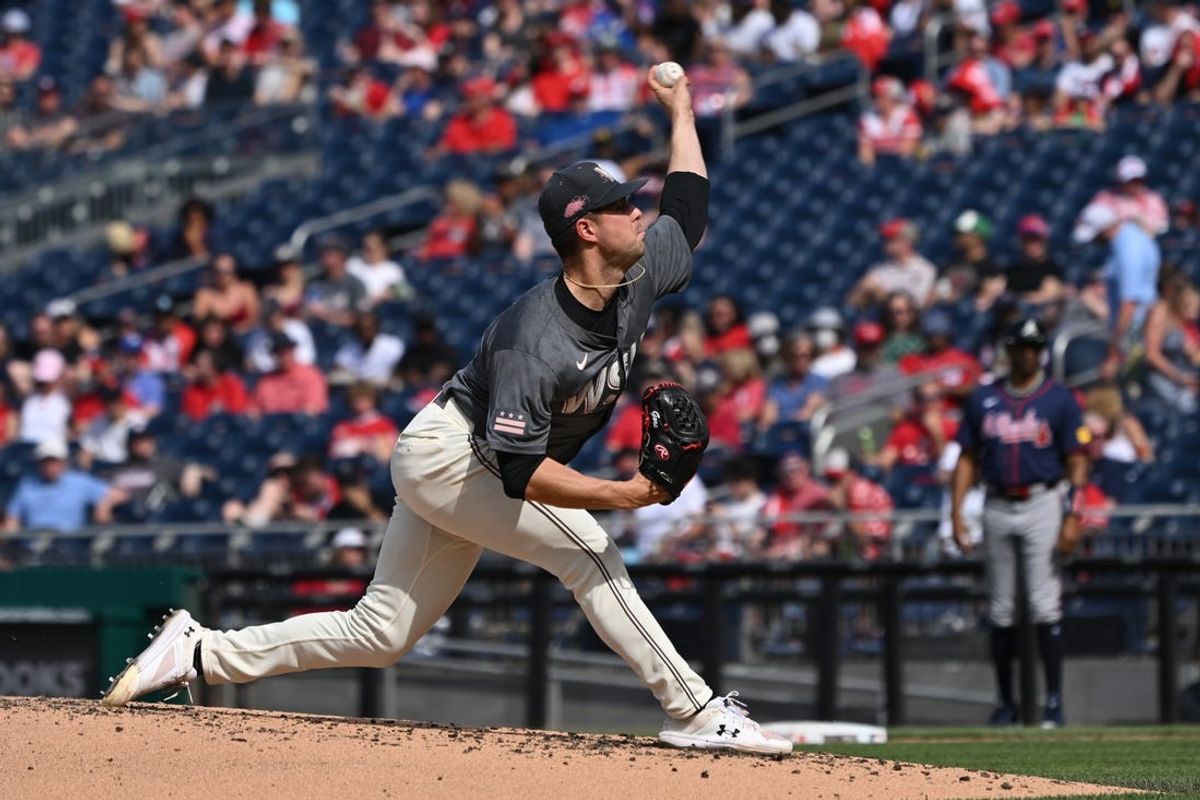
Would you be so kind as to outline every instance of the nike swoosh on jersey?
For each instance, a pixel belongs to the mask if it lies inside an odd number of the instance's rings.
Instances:
[[[590,355],[591,354],[585,354],[583,358],[580,361],[576,362],[577,369],[581,371],[585,368]]]

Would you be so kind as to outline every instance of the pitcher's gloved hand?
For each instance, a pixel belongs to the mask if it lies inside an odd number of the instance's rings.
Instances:
[[[643,437],[639,467],[641,473],[667,491],[671,497],[662,504],[667,505],[679,496],[685,486],[697,472],[703,453],[709,442],[709,432],[706,419],[698,404],[681,385],[674,382],[664,382],[647,389],[642,398]]]

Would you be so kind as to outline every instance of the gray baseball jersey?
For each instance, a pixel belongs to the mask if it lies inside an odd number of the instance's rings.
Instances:
[[[569,317],[555,297],[555,278],[539,283],[502,312],[485,331],[479,351],[444,387],[464,414],[472,420],[476,435],[485,438],[493,449],[511,453],[537,455],[542,453],[564,464],[572,459],[590,436],[603,427],[624,387],[627,374],[658,297],[684,289],[691,276],[692,252],[677,220],[664,214],[647,230],[645,253],[626,275],[634,279],[644,267],[645,276],[618,290],[616,338],[584,329]]]

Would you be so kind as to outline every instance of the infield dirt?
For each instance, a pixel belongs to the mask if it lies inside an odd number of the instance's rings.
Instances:
[[[1123,793],[1128,790],[1040,778],[803,752],[776,758],[673,750],[646,738],[573,734],[498,728],[466,728],[384,720],[367,720],[157,704],[135,704],[123,709],[107,709],[92,701],[0,697],[0,794],[7,798],[218,798],[224,800],[279,798],[487,798],[491,800],[639,800],[643,798],[879,798],[988,798]]]

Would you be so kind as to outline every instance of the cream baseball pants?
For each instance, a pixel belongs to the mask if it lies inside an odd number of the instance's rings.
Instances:
[[[685,718],[699,711],[714,694],[673,647],[636,592],[614,543],[588,512],[511,499],[504,494],[494,454],[484,442],[472,436],[472,423],[449,401],[444,408],[432,402],[419,413],[399,437],[389,465],[398,500],[384,538],[374,577],[364,596],[352,610],[306,614],[280,622],[231,631],[205,631],[200,647],[205,680],[210,684],[242,683],[265,677],[315,669],[342,667],[385,667],[397,661],[444,614],[463,587],[484,548],[536,565],[555,575],[572,594],[601,639],[625,660],[672,718]]]

